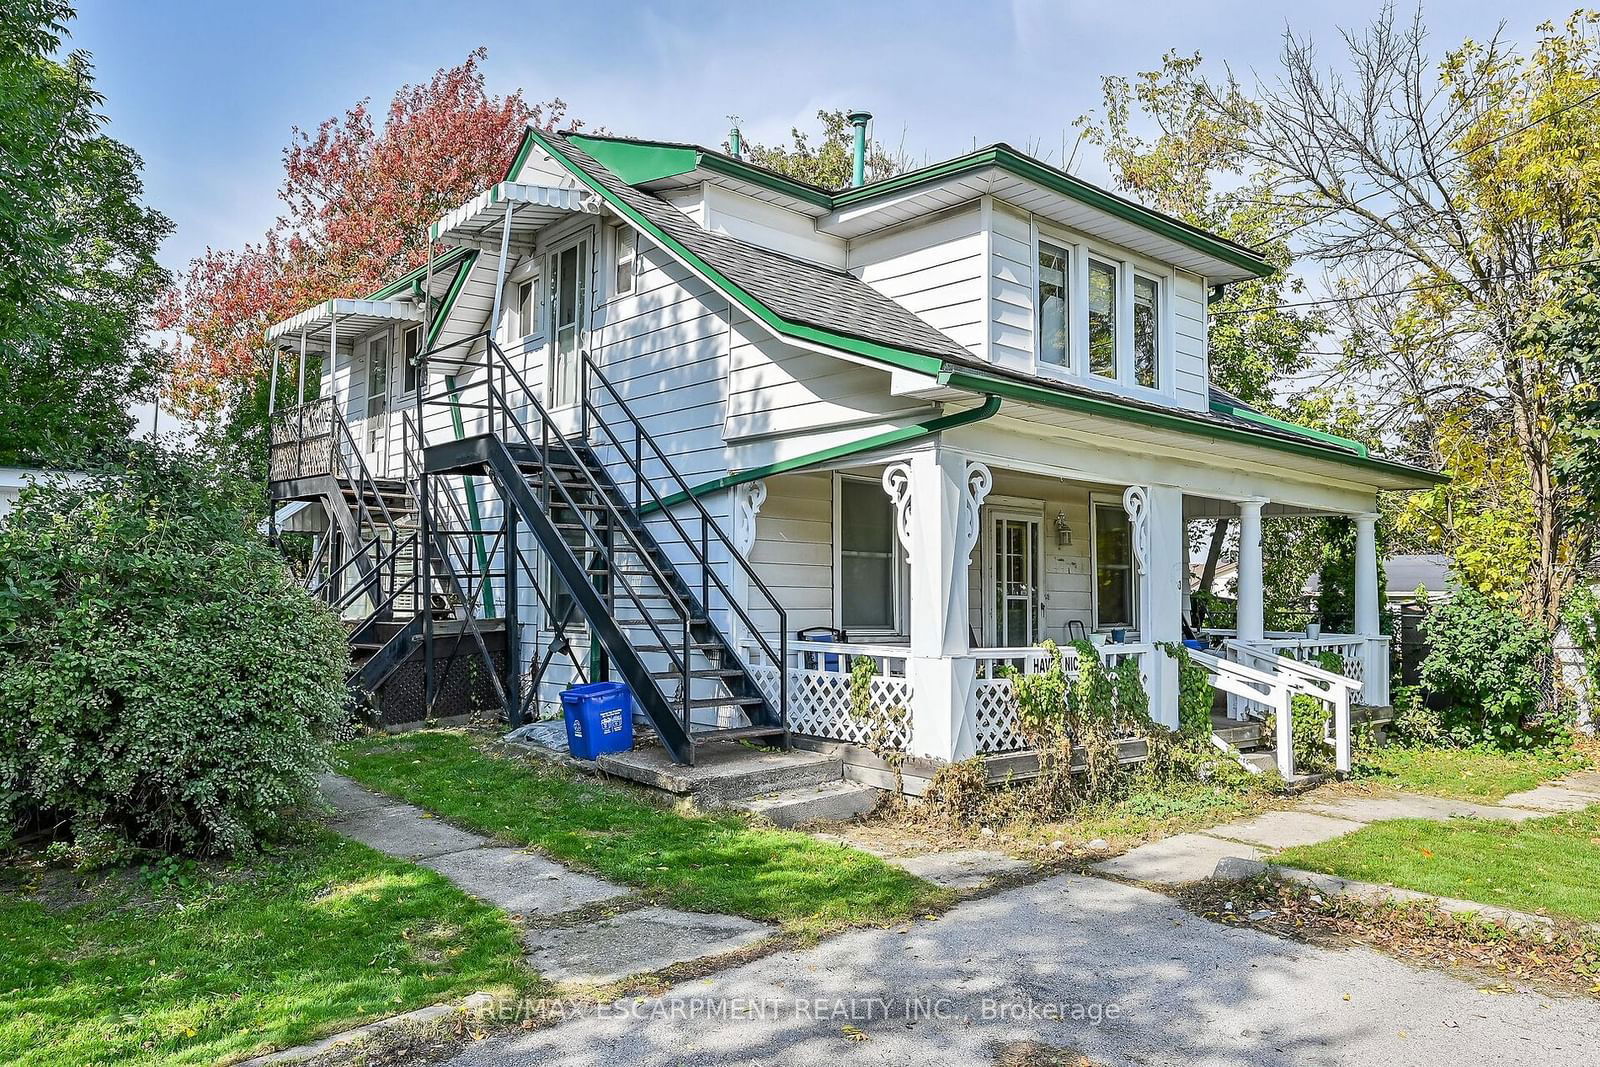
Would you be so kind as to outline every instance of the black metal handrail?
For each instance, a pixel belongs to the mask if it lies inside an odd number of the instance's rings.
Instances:
[[[588,389],[582,390],[584,410],[605,433],[633,473],[635,481],[635,510],[640,506],[639,487],[648,489],[657,508],[692,548],[692,539],[644,473],[640,444],[647,441],[656,459],[677,486],[684,501],[692,504],[700,520],[700,551],[697,557],[702,573],[702,605],[709,609],[709,582],[715,581],[725,600],[779,671],[781,714],[787,716],[787,613],[753,567],[723,530],[617,390],[588,353],[582,355],[584,369],[607,392],[634,429],[635,454],[631,462],[608,422],[590,400]],[[742,571],[750,586],[762,595],[778,618],[779,649],[775,650],[756,624],[710,565],[707,549],[708,531],[715,531],[718,541],[726,547],[731,563]]]

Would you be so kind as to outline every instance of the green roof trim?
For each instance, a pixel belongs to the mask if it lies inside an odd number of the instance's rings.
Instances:
[[[782,336],[860,356],[895,367],[937,376],[941,383],[994,397],[1005,397],[1215,439],[1240,442],[1430,484],[1441,484],[1449,480],[1446,475],[1407,464],[1368,457],[1356,443],[1305,428],[1287,428],[1306,440],[1299,441],[1222,425],[1206,418],[1122,404],[1118,401],[1030,384],[951,365],[938,357],[784,319],[615,195],[567,157],[539,131],[530,129],[530,137],[588,188],[604,199],[616,212],[682,260],[727,297]],[[993,149],[975,155],[993,155]]]
[[[985,392],[1017,400],[1156,428],[1256,446],[1300,456],[1339,463],[1360,469],[1408,479],[1427,484],[1442,484],[1449,481],[1448,475],[1399,462],[1360,455],[1311,440],[1297,441],[1226,426],[1195,416],[1121,404],[1113,400],[1071,393],[966,370],[953,370],[940,376],[942,381],[953,387]]]
[[[833,446],[774,463],[714,479],[663,498],[660,504],[650,501],[638,508],[642,515],[672,507],[692,497],[698,497],[768,477],[834,461],[854,455],[907,443],[947,430],[985,420],[1000,412],[1002,401],[1000,397],[988,394],[980,406],[904,427],[882,432],[857,441]]]
[[[536,129],[531,134],[552,157],[557,160],[582,183],[604,199],[612,208],[663,247],[671,251],[751,315],[766,323],[778,333],[802,342],[818,344],[925,374],[938,374],[944,363],[939,357],[898,348],[855,336],[786,320],[627,204],[569,160]]]
[[[835,208],[863,202],[880,195],[947,178],[967,172],[993,166],[1040,185],[1262,277],[1276,273],[1276,269],[1258,253],[1165,214],[1099,188],[1058,169],[1032,159],[1005,145],[996,145],[957,158],[833,194],[832,198]]]
[[[625,183],[636,186],[702,168],[763,187],[830,210],[870,200],[876,197],[992,165],[1233,265],[1263,278],[1277,271],[1257,252],[1042,163],[1006,145],[992,146],[967,155],[863,185],[832,192],[725,155],[690,146],[573,133],[567,136]]]
[[[1210,404],[1211,410],[1224,414],[1349,449],[1364,458],[1369,456],[1368,447],[1362,442],[1276,418],[1267,414],[1213,397]]]
[[[834,207],[833,195],[821,188],[723,154],[704,150],[698,147],[573,133],[566,136],[628,185],[639,185],[691,172],[701,168],[733,178],[750,182],[826,209]]]
[[[467,249],[468,255],[464,256],[457,267],[457,272],[440,304],[439,309],[425,339],[424,350],[431,349],[449,316],[478,257],[478,249]]]
[[[423,264],[377,290],[365,298],[369,300],[381,300],[395,295],[427,275],[429,268],[429,264]],[[434,271],[443,271],[474,250],[463,247],[450,250],[433,260],[432,267]]]

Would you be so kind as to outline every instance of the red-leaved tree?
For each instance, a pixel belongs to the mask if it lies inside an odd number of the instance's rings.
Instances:
[[[480,65],[487,52],[479,47],[461,65],[438,71],[427,84],[401,86],[380,129],[365,99],[340,118],[327,119],[311,134],[296,127],[283,156],[285,175],[278,195],[287,208],[263,241],[238,251],[208,251],[194,260],[163,297],[156,327],[172,332],[170,401],[194,416],[210,415],[262,373],[259,355],[265,328],[321,300],[364,295],[428,259],[427,225],[501,178],[528,122],[546,129],[582,124],[568,121],[560,98],[529,106],[520,91],[498,97],[487,94]]]

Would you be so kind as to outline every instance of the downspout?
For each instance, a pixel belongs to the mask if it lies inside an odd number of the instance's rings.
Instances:
[[[786,460],[715,479],[663,498],[662,503],[646,502],[638,509],[641,514],[649,514],[685,501],[769,477],[869,452],[915,442],[942,432],[989,419],[999,412],[1002,401],[998,395],[985,394],[983,403],[978,407],[873,435],[854,442],[832,446]]]

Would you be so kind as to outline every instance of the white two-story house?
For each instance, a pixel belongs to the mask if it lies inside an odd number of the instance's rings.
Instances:
[[[1166,651],[1187,634],[1188,522],[1226,517],[1239,523],[1237,631],[1206,634],[1201,659],[1240,715],[1285,715],[1293,692],[1324,696],[1336,709],[1335,744],[1346,758],[1348,705],[1388,703],[1388,641],[1381,635],[1374,533],[1378,493],[1432,485],[1440,476],[1251,410],[1208,384],[1208,299],[1220,287],[1271,272],[1260,255],[999,145],[879,181],[826,191],[696,145],[529,130],[504,180],[434,224],[435,260],[364,300],[333,300],[274,327],[268,337],[284,364],[326,368],[306,391],[278,390],[273,477],[278,497],[345,501],[344,518],[304,527],[326,532],[313,579],[354,619],[385,680],[425,644],[427,701],[439,699],[446,652],[495,664],[492,690],[512,721],[549,711],[565,685],[605,673],[628,680],[664,744],[682,760],[706,737],[785,735],[813,745],[897,747],[915,760],[949,761],[1022,749],[1003,664],[1039,669],[1042,643],[1089,639],[1107,662],[1136,658],[1157,721],[1177,724],[1177,663]],[[1351,515],[1360,552],[1355,633],[1309,636],[1264,630],[1260,527],[1286,515]],[[874,661],[873,701],[903,710],[888,735],[871,738],[851,699],[848,665],[860,656]],[[1335,675],[1293,664],[1327,650],[1342,657]]]

